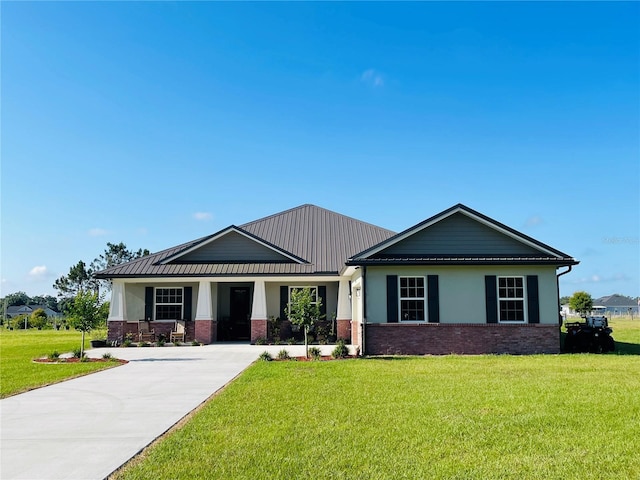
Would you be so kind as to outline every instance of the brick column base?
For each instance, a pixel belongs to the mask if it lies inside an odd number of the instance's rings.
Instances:
[[[351,319],[336,319],[337,327],[337,340],[342,339],[346,341],[351,343]]]
[[[259,338],[267,339],[267,319],[251,319],[251,343],[254,345]]]
[[[217,341],[217,322],[213,320],[195,320],[195,340],[201,343],[208,344],[213,343]]]
[[[114,342],[122,343],[124,340],[125,331],[124,333],[125,321],[108,321],[107,324],[108,331],[107,336],[107,340],[109,343]]]

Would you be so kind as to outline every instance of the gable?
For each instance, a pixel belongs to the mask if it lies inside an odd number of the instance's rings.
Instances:
[[[198,263],[202,264],[213,263],[295,263],[293,259],[278,252],[278,251],[234,230],[230,230],[220,236],[200,245],[169,262],[170,263]]]
[[[462,213],[457,212],[405,238],[372,256],[371,258],[382,258],[386,256],[419,255],[530,255],[539,254],[540,251],[490,227]]]

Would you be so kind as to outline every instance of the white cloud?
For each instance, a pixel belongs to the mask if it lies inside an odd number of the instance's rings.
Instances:
[[[42,279],[48,276],[48,271],[46,265],[41,265],[43,266],[36,266],[31,269],[28,274],[30,278],[38,280]]]
[[[573,284],[596,284],[613,282],[622,281],[628,281],[632,279],[629,276],[623,273],[617,273],[610,276],[601,276],[597,274],[594,274],[588,277],[584,277],[577,279],[568,281],[568,283]]]
[[[368,69],[362,73],[360,78],[362,82],[373,87],[380,87],[384,86],[384,79],[380,73],[374,69]]]
[[[526,223],[525,221],[525,226],[528,227],[533,227],[544,224],[544,220],[540,217],[541,216],[535,215],[527,219]]]
[[[193,218],[199,221],[207,221],[212,219],[213,217],[212,213],[206,212],[197,212],[193,214]]]
[[[89,236],[95,237],[99,236],[103,236],[107,234],[108,232],[107,230],[100,228],[93,228],[88,231]]]

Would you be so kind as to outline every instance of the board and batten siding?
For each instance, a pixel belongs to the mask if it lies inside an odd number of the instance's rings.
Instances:
[[[177,260],[180,262],[201,262],[205,263],[210,262],[280,262],[293,263],[293,261],[272,249],[236,232],[232,231],[200,247],[193,251],[182,256]]]
[[[523,276],[536,275],[538,279],[539,309],[540,324],[558,324],[557,281],[555,266],[495,266],[481,266],[473,267],[455,266],[427,267],[423,266],[377,267],[368,266],[367,271],[366,298],[368,323],[387,323],[387,275],[408,276],[420,276],[437,275],[439,288],[439,322],[456,324],[469,323],[486,324],[485,293],[485,275],[504,276]],[[525,310],[527,305],[525,299]]]
[[[454,254],[458,255],[473,254],[540,254],[540,251],[533,248],[477,221],[472,219],[461,213],[457,213],[436,223],[385,249],[381,254],[402,255],[414,255],[418,252],[422,254]]]

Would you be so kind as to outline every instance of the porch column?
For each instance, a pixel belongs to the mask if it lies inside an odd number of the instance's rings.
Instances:
[[[124,329],[127,319],[126,310],[125,287],[124,282],[120,280],[113,280],[112,289],[107,326],[107,340],[111,342],[117,342],[119,343],[124,341]]]
[[[207,281],[200,281],[199,285],[195,321],[195,340],[207,344],[217,341],[217,323],[214,319],[212,304],[212,293],[211,282]]]
[[[267,308],[266,297],[265,280],[256,280],[254,283],[251,319],[251,343],[255,343],[258,338],[267,338]]]
[[[338,296],[336,320],[337,326],[337,339],[344,339],[350,342],[351,338],[351,330],[352,310],[350,298],[350,294],[349,279],[340,279],[338,289]]]

